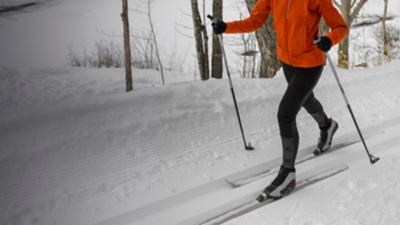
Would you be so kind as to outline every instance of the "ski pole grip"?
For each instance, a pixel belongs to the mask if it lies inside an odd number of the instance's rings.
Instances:
[[[208,18],[213,22],[211,23],[216,23],[217,21],[218,20],[214,19],[214,17],[210,15],[207,15],[207,19]]]
[[[319,37],[314,37],[314,39],[313,43],[316,44],[320,42],[321,40],[321,38]]]

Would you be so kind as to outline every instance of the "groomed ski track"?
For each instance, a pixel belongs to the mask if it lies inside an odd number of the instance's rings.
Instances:
[[[256,198],[267,183],[273,179],[273,175],[243,186],[238,188],[233,188],[223,180],[232,177],[246,176],[249,174],[256,174],[273,164],[278,160],[274,159],[261,164],[230,175],[226,177],[219,178],[175,196],[160,200],[140,209],[132,211],[99,223],[97,225],[121,224],[138,225],[145,225],[158,224],[162,221],[168,221],[168,224],[186,225],[193,224],[199,224],[217,215],[244,203]],[[342,150],[328,153],[308,162],[300,164],[297,169],[299,179],[309,176],[313,170],[321,170],[330,168],[340,164],[346,164],[351,168],[348,170],[356,170],[362,165],[369,165],[369,161],[361,142],[346,147]],[[379,164],[384,164],[389,159],[385,158],[385,154],[393,151],[397,151],[398,135],[400,132],[400,118],[395,119],[376,126],[372,126],[363,130],[364,136],[371,135],[367,142],[369,148],[377,157],[381,157],[382,161],[370,167],[379,167]],[[351,140],[358,137],[358,133],[355,132],[337,137],[336,140]],[[313,149],[309,146],[300,150],[299,156],[305,155],[312,152]],[[313,195],[313,190],[308,190],[306,196],[303,196],[303,201],[312,201]],[[279,201],[285,204],[293,205],[293,199],[290,195]],[[324,181],[317,185],[323,186],[323,190],[329,194],[330,187],[324,187]],[[340,173],[337,177],[329,178],[335,181],[340,180]],[[311,187],[310,189],[321,191],[319,187]],[[272,208],[274,203],[267,206]],[[374,139],[374,134],[378,137]]]
[[[95,225],[197,224],[236,205],[254,198],[273,177],[268,177],[238,189],[232,189],[224,180],[255,174],[280,164],[281,151],[278,128],[275,115],[281,94],[278,90],[284,90],[285,82],[280,74],[277,78],[269,80],[234,80],[240,88],[236,91],[246,137],[256,149],[252,153],[244,150],[236,117],[226,80],[211,81],[212,91],[208,92],[210,84],[201,82],[163,86],[149,92],[140,90],[131,95],[121,94],[106,95],[59,102],[13,110],[4,110],[0,119],[1,148],[8,149],[0,152],[0,171],[11,171],[0,174],[0,202],[5,202],[0,221],[8,225],[32,224],[32,220],[43,225]],[[400,79],[396,71],[388,75],[391,82],[387,84],[387,77],[379,75],[361,79],[356,76],[344,76],[344,85],[355,83],[359,79],[363,81],[362,85],[346,89],[359,124],[365,136],[376,134],[378,138],[371,137],[366,141],[372,153],[382,160],[371,167],[361,143],[339,151],[319,157],[298,167],[298,177],[305,176],[312,170],[336,164],[348,164],[350,168],[348,172],[357,171],[357,166],[376,169],[386,166],[384,154],[394,151],[392,147],[397,145],[400,120],[398,113],[398,84]],[[357,132],[329,70],[321,79],[318,91],[330,90],[329,95],[320,94],[326,111],[341,124],[334,141],[358,138]],[[299,157],[312,152],[318,136],[317,125],[303,109],[297,118],[301,137]],[[321,183],[316,188],[324,193],[329,193],[330,188]],[[279,204],[294,204],[290,199],[295,198],[297,194],[281,200]],[[380,84],[386,88],[377,93],[369,89]],[[152,99],[159,99],[159,105],[151,104]],[[380,108],[374,108],[374,101],[379,103]],[[365,72],[376,74],[373,69]],[[387,100],[381,101],[380,96]]]

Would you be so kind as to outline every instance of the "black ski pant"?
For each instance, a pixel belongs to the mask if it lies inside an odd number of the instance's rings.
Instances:
[[[313,91],[321,75],[323,69],[323,65],[311,68],[299,68],[288,65],[282,62],[284,75],[288,84],[287,88],[281,100],[278,111],[278,120],[283,149],[283,166],[287,168],[294,169],[295,162],[299,145],[299,135],[296,123],[296,117],[302,106],[314,118],[320,127],[324,127],[328,125],[328,119],[321,104],[315,97]]]

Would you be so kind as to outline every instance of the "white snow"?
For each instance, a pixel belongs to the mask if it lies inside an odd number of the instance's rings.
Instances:
[[[0,52],[0,86],[0,225],[53,225],[198,224],[219,213],[255,198],[274,177],[270,176],[240,188],[233,189],[224,181],[258,173],[280,165],[281,150],[276,114],[279,101],[286,85],[281,70],[274,79],[237,79],[233,80],[246,138],[255,147],[254,151],[245,151],[227,80],[194,81],[194,76],[170,71],[165,76],[167,85],[161,85],[161,75],[156,71],[133,69],[134,91],[125,94],[124,69],[95,69],[42,65],[29,66],[26,62],[38,60],[28,51],[20,63],[13,61],[24,55],[17,38],[15,42],[0,42],[12,45]],[[362,144],[358,143],[297,166],[297,178],[338,165],[348,164],[349,170],[226,223],[230,225],[286,224],[307,225],[328,224],[365,225],[382,224],[395,225],[400,223],[400,176],[400,113],[400,60],[382,66],[366,69],[337,70],[372,155],[382,158],[375,165],[371,165]],[[359,137],[330,68],[327,65],[315,92],[328,114],[339,122],[340,127],[335,137],[335,142],[358,139]],[[31,26],[45,20],[40,15],[50,11],[68,12],[66,5],[74,3],[76,8],[80,1],[69,0],[29,14],[12,15],[16,23],[0,17],[1,40],[8,40],[12,32],[20,32],[18,38],[26,39],[30,34],[46,32]],[[297,120],[301,138],[299,157],[309,154],[318,137],[318,128],[310,116],[302,109]],[[48,51],[58,55],[61,49],[47,50],[37,57],[49,58]],[[32,48],[37,48],[35,43],[43,40],[30,35]],[[118,7],[109,2],[94,10]],[[18,24],[33,28],[25,31],[16,29]],[[89,19],[86,23],[95,23]]]

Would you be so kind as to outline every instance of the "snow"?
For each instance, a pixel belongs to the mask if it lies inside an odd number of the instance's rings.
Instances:
[[[159,73],[134,69],[139,78],[135,84],[139,89],[130,93],[124,93],[123,69],[86,69],[66,68],[60,69],[2,68],[1,101],[2,115],[0,119],[1,155],[1,191],[1,224],[195,224],[215,212],[250,198],[264,187],[272,176],[238,189],[231,189],[223,179],[253,174],[280,164],[279,134],[275,117],[277,105],[285,84],[281,73],[274,79],[233,79],[246,137],[256,149],[250,152],[244,150],[234,110],[227,80],[213,80],[205,82],[188,81],[185,74],[166,74],[170,79],[174,78],[178,83],[159,86]],[[350,167],[349,171],[232,221],[226,224],[285,224],[294,220],[296,224],[327,224],[375,224],[378,220],[388,224],[397,224],[399,220],[397,208],[400,199],[396,197],[399,190],[398,176],[400,159],[398,151],[399,116],[400,98],[398,69],[400,62],[396,61],[378,68],[365,70],[338,70],[358,121],[366,137],[375,132],[367,141],[370,151],[382,160],[372,167],[360,143],[297,167],[300,175],[309,170],[322,169],[328,165],[347,163]],[[330,70],[326,67],[324,74],[316,90],[316,94],[332,117],[339,121],[340,125],[336,140],[355,139],[357,135],[346,107]],[[318,131],[312,119],[303,110],[298,118],[301,137],[301,149],[314,144]],[[298,155],[306,155],[302,150]]]
[[[167,85],[161,85],[161,75],[156,71],[133,69],[134,91],[125,94],[124,69],[98,69],[65,67],[56,63],[40,65],[42,58],[46,60],[63,52],[62,48],[46,49],[38,58],[29,50],[24,54],[18,40],[31,38],[31,49],[52,44],[30,34],[44,32],[40,26],[24,31],[16,28],[23,26],[31,27],[44,19],[40,15],[50,16],[52,12],[63,12],[66,18],[69,7],[76,9],[80,1],[61,1],[49,8],[26,14],[12,15],[16,22],[1,18],[2,40],[9,40],[16,31],[19,35],[15,42],[0,42],[6,50],[0,52],[1,63],[0,74],[0,225],[92,225],[198,224],[221,212],[253,199],[274,177],[270,176],[236,189],[229,186],[224,180],[244,177],[280,165],[281,151],[276,114],[279,101],[286,85],[281,70],[274,79],[234,79],[233,82],[247,141],[256,148],[252,152],[244,149],[227,79],[201,82],[188,73],[168,72],[165,76]],[[349,170],[226,223],[230,225],[285,224],[341,224],[356,225],[388,224],[400,224],[399,196],[400,148],[400,94],[399,59],[381,66],[367,69],[337,70],[369,149],[373,155],[381,158],[378,163],[371,165],[362,144],[358,143],[314,159],[297,167],[297,175],[299,179],[317,171],[343,164],[349,165]],[[359,138],[349,113],[330,68],[326,66],[315,92],[328,114],[339,122],[340,127],[335,137],[336,143]],[[309,154],[316,143],[319,128],[303,109],[297,118],[301,137],[299,157]],[[93,11],[120,6],[107,3]],[[61,33],[60,42],[67,40]],[[87,23],[95,23],[88,18]]]

